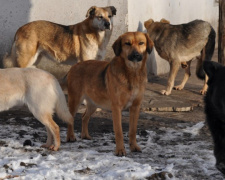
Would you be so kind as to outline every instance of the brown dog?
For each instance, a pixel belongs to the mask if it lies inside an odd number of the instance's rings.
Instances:
[[[88,10],[87,15],[86,14],[87,19],[77,24],[68,26],[61,25],[46,21],[35,21],[27,24],[19,28],[16,33],[14,42],[11,51],[10,56],[6,55],[3,61],[4,67],[26,67],[31,66],[35,63],[37,59],[39,54],[44,51],[51,55],[55,59],[59,62],[63,62],[70,59],[74,60],[81,61],[92,59],[101,60],[104,58],[106,50],[106,46],[108,43],[111,36],[113,25],[113,16],[116,15],[116,10],[114,6],[111,6],[102,8],[94,6]]]
[[[205,79],[204,85],[200,93],[205,94],[207,90],[207,81],[208,77],[205,74],[203,70],[203,61],[210,61],[212,57],[214,51],[215,43],[215,37],[216,35],[214,30],[208,22],[200,20],[195,20],[190,22],[186,24],[172,25],[167,20],[163,19],[159,22],[155,22],[151,19],[150,19],[144,23],[150,37],[154,42],[155,48],[158,53],[161,57],[169,62],[170,66],[170,70],[168,82],[166,89],[161,91],[162,94],[167,95],[171,94],[172,89],[174,85],[174,81],[177,73],[179,69],[180,65],[185,69],[185,74],[182,83],[179,85],[174,87],[174,89],[179,90],[183,89],[190,75],[190,67],[192,59],[197,57],[198,61],[196,69],[196,73],[197,77],[201,79]]]
[[[145,87],[147,80],[146,64],[147,54],[151,52],[153,44],[148,35],[140,32],[129,32],[120,36],[113,44],[113,49],[116,55],[111,62],[101,61],[87,61],[79,63],[73,66],[68,73],[67,79],[69,108],[72,115],[75,115],[80,104],[85,98],[87,102],[87,108],[82,119],[82,130],[81,137],[87,139],[91,139],[91,138],[88,132],[88,123],[91,115],[95,112],[97,107],[98,107],[112,111],[113,125],[116,142],[116,149],[115,154],[121,156],[126,154],[123,141],[123,135],[121,121],[121,111],[129,107],[130,113],[129,143],[131,151],[142,151],[136,142],[136,137],[137,123],[139,115],[140,106],[144,93]],[[73,135],[73,127],[68,125],[68,134]]]

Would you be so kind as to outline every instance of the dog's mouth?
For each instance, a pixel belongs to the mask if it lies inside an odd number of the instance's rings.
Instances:
[[[110,27],[104,27],[99,29],[101,30],[99,31],[103,31],[110,30]]]
[[[129,56],[128,54],[128,60],[132,61],[133,62],[138,62],[142,60],[143,58],[142,54],[138,53],[137,51],[133,51]]]

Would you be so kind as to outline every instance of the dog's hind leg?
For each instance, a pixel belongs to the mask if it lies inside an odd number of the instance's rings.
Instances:
[[[180,62],[178,61],[172,60],[170,63],[170,71],[167,85],[166,90],[162,90],[161,93],[161,94],[166,95],[170,95],[173,87],[174,85],[175,78],[179,69],[180,65]]]
[[[187,62],[187,67],[185,68],[185,72],[183,80],[181,84],[173,87],[175,88],[173,89],[178,90],[182,90],[184,87],[186,83],[191,75],[190,68],[192,60],[191,60]]]
[[[202,95],[206,94],[208,87],[207,83],[208,81],[208,76],[205,74],[204,84],[202,90],[200,90],[200,94],[202,94]]]
[[[79,106],[83,100],[83,98],[81,94],[81,92],[77,92],[75,93],[68,91],[68,102],[69,110],[73,118],[76,114]],[[67,141],[69,141],[69,137],[75,136],[74,135],[74,119],[72,124],[68,124],[67,129]]]
[[[22,68],[29,67],[33,65],[36,61],[39,55],[41,50],[38,49],[37,44],[31,44],[23,45],[25,44],[19,46],[21,47],[17,47],[16,51],[17,53],[17,65]]]
[[[49,128],[46,126],[47,135],[47,139],[46,143],[41,146],[41,147],[48,148],[54,143],[53,136]]]
[[[59,127],[54,121],[51,114],[47,114],[49,115],[45,115],[40,118],[39,117],[39,121],[43,123],[46,126],[47,132],[48,135],[46,144],[43,145],[43,147],[46,147],[50,149],[51,150],[57,151],[59,149],[60,145],[60,134]],[[52,142],[50,146],[50,141],[52,141],[52,137],[53,137],[54,142],[53,144]]]
[[[89,139],[90,141],[91,137],[89,134],[88,129],[88,124],[91,116],[96,110],[96,106],[90,102],[88,100],[87,102],[87,108],[84,114],[83,113],[82,122],[82,127],[81,138],[84,139]]]

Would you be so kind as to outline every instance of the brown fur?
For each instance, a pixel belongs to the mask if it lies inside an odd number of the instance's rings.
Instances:
[[[154,43],[149,39],[148,35],[140,32],[129,32],[120,36],[113,45],[113,48],[116,55],[110,62],[100,61],[92,61],[94,60],[79,63],[73,66],[68,73],[67,79],[69,108],[72,115],[75,115],[80,104],[85,98],[88,106],[83,116],[81,137],[87,139],[91,139],[91,138],[88,132],[88,124],[90,117],[95,111],[97,107],[113,111],[112,112],[113,126],[115,134],[116,144],[116,149],[115,154],[121,156],[126,154],[123,141],[123,135],[121,123],[121,111],[124,109],[129,108],[130,112],[130,119],[129,142],[131,151],[142,151],[136,142],[136,133],[140,107],[144,92],[147,79],[146,65],[147,53],[151,52]],[[73,134],[73,127],[68,126],[68,134]]]
[[[21,27],[17,30],[12,48],[10,55],[6,55],[3,61],[4,67],[25,67],[32,66],[36,61],[39,55],[42,51],[46,52],[59,62],[63,62],[70,59],[77,61],[82,61],[90,59],[102,60],[105,56],[106,46],[108,43],[111,36],[112,30],[112,18],[116,13],[115,7],[111,6],[102,8],[94,6],[88,10],[87,15],[87,19],[79,23],[74,25],[66,26],[47,21],[35,21],[27,24]]]
[[[207,81],[208,77],[205,75],[202,67],[203,61],[207,60],[210,61],[212,57],[215,45],[215,32],[209,23],[201,20],[197,20],[190,22],[186,24],[175,25],[171,25],[169,21],[163,19],[159,22],[155,22],[151,19],[150,19],[144,23],[144,24],[149,34],[155,45],[156,50],[161,57],[169,62],[170,66],[170,70],[168,82],[166,89],[161,91],[161,93],[167,95],[171,94],[172,89],[174,85],[174,81],[180,65],[185,69],[185,74],[182,83],[179,85],[174,87],[174,89],[179,90],[183,89],[190,75],[190,67],[192,59],[197,57],[198,61],[196,69],[196,75],[201,79],[205,79],[204,85],[200,93],[205,95],[207,88]]]

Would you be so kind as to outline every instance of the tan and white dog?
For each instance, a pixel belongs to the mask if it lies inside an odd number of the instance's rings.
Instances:
[[[60,86],[58,82],[53,75],[42,70],[30,67],[31,68],[16,68],[0,69],[0,83],[1,81],[0,90],[0,111],[4,111],[14,106],[22,104],[26,104],[27,106],[34,116],[36,118],[46,127],[47,133],[47,142],[41,147],[45,147],[55,151],[60,147],[60,133],[59,128],[52,118],[52,115],[55,111],[60,118],[67,123],[73,126],[73,118],[68,109],[65,97]],[[75,141],[76,139],[74,135],[70,131],[70,135],[67,135],[67,141]]]
[[[81,102],[85,99],[87,103],[87,108],[82,119],[82,130],[81,137],[85,139],[91,139],[91,138],[88,132],[88,124],[90,117],[95,111],[97,107],[113,111],[112,112],[113,126],[115,134],[116,144],[116,149],[115,154],[121,156],[126,154],[123,141],[121,111],[124,109],[129,108],[130,112],[129,135],[129,143],[131,151],[141,151],[140,147],[137,144],[136,139],[137,123],[139,115],[140,107],[144,93],[147,80],[147,71],[146,66],[147,54],[150,53],[153,47],[153,43],[147,34],[140,32],[129,32],[120,36],[113,44],[113,48],[116,55],[110,62],[104,61],[96,61],[92,60],[79,63],[73,66],[68,73],[67,77],[68,89],[68,98],[69,108],[72,115],[75,115]],[[68,134],[74,135],[73,126],[69,125],[68,128]]]
[[[86,19],[78,24],[67,26],[62,25],[47,21],[36,21],[26,24],[18,29],[15,36],[10,55],[6,54],[3,60],[3,65],[5,68],[10,67],[28,67],[33,65],[36,61],[38,57],[41,52],[46,52],[59,62],[63,62],[67,60],[83,61],[91,59],[101,60],[104,58],[106,51],[106,47],[110,39],[112,33],[113,25],[113,16],[116,15],[116,9],[114,6],[104,7],[100,7],[92,6],[87,12]]]

